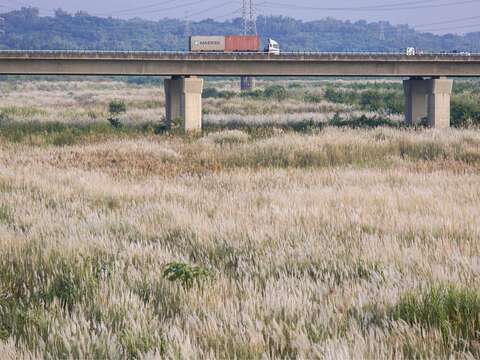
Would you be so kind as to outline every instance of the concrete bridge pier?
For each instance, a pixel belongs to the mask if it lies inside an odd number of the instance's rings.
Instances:
[[[423,119],[427,119],[427,126],[435,128],[448,128],[450,125],[450,98],[453,86],[453,80],[442,78],[427,79],[419,78],[413,78],[404,81],[405,103],[405,120],[408,125],[419,125]]]
[[[170,79],[165,79],[164,83],[165,93],[166,121],[168,127],[171,127],[172,122],[179,121],[186,131],[197,131],[202,129],[202,103],[203,79],[195,77],[186,77],[174,76]]]
[[[255,78],[250,76],[242,76],[240,80],[240,85],[241,91],[250,91],[254,89],[255,87]]]

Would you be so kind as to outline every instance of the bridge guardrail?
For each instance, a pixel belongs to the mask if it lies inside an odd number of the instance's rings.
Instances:
[[[26,50],[14,49],[12,50],[0,50],[0,54],[85,54],[136,54],[165,55],[222,55],[226,54],[231,55],[246,55],[250,56],[263,55],[270,55],[273,57],[279,56],[262,52],[201,52],[179,51],[155,51],[149,50],[145,51],[133,50],[87,50],[83,49],[75,50],[63,50],[59,49],[55,50]],[[285,51],[280,53],[280,56],[287,55],[293,56],[306,55],[355,55],[398,56],[406,56],[414,58],[424,56],[456,56],[461,57],[476,56],[480,56],[480,53],[468,52],[470,53],[446,52],[425,52],[415,55],[407,55],[403,52],[384,52],[354,51],[333,52],[323,51]]]

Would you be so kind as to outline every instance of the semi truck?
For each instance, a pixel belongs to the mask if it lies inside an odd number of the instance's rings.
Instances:
[[[191,36],[189,39],[189,51],[192,52],[260,52],[260,40],[259,36],[237,35],[230,35],[228,36]],[[279,54],[279,46],[277,42],[271,39],[269,39],[264,51],[268,53]]]

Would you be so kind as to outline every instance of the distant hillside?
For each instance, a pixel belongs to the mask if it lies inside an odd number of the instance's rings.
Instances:
[[[141,19],[124,20],[91,16],[83,12],[72,15],[60,10],[52,17],[41,17],[36,8],[23,8],[23,9],[2,14],[4,20],[4,33],[0,38],[0,49],[62,49],[129,50],[185,50],[187,46],[187,27],[185,21],[174,19],[164,19],[157,21],[149,21]],[[263,39],[271,37],[279,41],[283,50],[295,51],[299,50],[312,51],[396,51],[410,45],[429,51],[442,51],[459,50],[480,51],[480,32],[470,33],[464,36],[450,35],[439,36],[428,33],[420,33],[405,25],[393,26],[387,22],[375,23],[342,21],[331,18],[307,22],[287,17],[260,17],[258,19],[258,30]],[[210,19],[192,23],[189,27],[192,34],[241,34],[242,23],[241,19],[237,19],[221,22]]]

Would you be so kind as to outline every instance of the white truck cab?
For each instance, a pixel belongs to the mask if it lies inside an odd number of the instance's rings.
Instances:
[[[270,54],[279,55],[280,53],[279,43],[274,40],[269,38],[267,43],[265,47],[265,52],[269,53]]]

